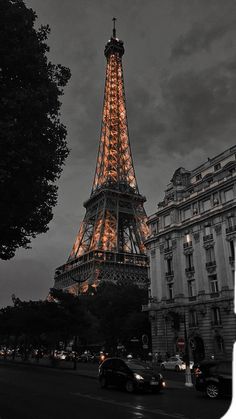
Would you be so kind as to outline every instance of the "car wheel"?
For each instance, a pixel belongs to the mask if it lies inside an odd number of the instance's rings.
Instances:
[[[180,371],[180,368],[177,364],[175,367],[175,371],[178,372]]]
[[[215,383],[208,383],[206,386],[206,394],[208,397],[214,399],[212,398],[217,398],[219,395],[219,388],[217,384]]]
[[[107,382],[106,378],[103,376],[102,376],[99,381],[100,381],[100,387],[103,388],[107,388],[108,385]]]
[[[129,380],[126,382],[125,388],[128,393],[133,393],[135,388],[134,389],[134,385],[133,381]]]

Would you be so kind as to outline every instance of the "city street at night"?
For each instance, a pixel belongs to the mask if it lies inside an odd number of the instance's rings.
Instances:
[[[212,418],[216,419],[222,417],[228,409],[230,404],[230,399],[209,400],[193,388],[185,388],[184,383],[184,374],[173,372],[165,372],[167,387],[161,394],[128,394],[124,391],[113,388],[105,389],[100,389],[98,382],[95,377],[97,366],[93,365],[79,365],[77,372],[22,365],[5,365],[1,363],[0,368],[0,419],[64,419],[68,417],[87,419],[110,418],[116,419],[149,418],[205,419]]]

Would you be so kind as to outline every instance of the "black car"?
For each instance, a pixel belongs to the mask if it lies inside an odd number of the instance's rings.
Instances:
[[[142,362],[133,359],[129,360],[124,360],[120,358],[107,358],[99,367],[99,378],[100,386],[103,388],[109,387],[107,386],[112,385],[122,388],[125,388],[127,392],[131,393],[137,390],[148,390],[154,392],[158,392],[165,387],[165,383],[163,379],[162,375],[154,371],[153,368]]]
[[[195,382],[195,386],[196,390],[204,392],[209,398],[213,399],[223,395],[228,396],[232,396],[232,362],[228,361],[217,361],[213,360],[211,361],[204,361],[194,366]]]

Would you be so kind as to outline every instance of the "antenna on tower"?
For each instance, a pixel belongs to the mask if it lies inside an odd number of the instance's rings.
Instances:
[[[113,19],[113,38],[116,38],[116,30],[115,23],[117,19],[118,18],[113,17],[112,21]]]

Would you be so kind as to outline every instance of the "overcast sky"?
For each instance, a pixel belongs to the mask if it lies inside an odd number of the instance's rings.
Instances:
[[[117,17],[117,36],[124,41],[125,51],[123,61],[130,139],[137,179],[140,191],[147,198],[146,209],[148,216],[155,212],[157,203],[163,198],[164,190],[175,169],[182,166],[190,170],[235,144],[236,124],[236,0],[29,0],[25,0],[26,5],[36,11],[38,16],[37,25],[49,24],[51,31],[48,41],[50,48],[49,58],[54,64],[58,63],[71,68],[72,76],[62,99],[62,120],[68,131],[68,143],[71,150],[58,185],[58,204],[55,208],[49,231],[33,240],[31,250],[19,250],[11,261],[0,261],[0,307],[11,303],[11,297],[13,293],[22,299],[44,299],[53,283],[54,269],[67,260],[81,221],[85,213],[83,203],[90,195],[94,173],[99,139],[104,88],[105,66],[104,47],[112,32],[112,16]]]

